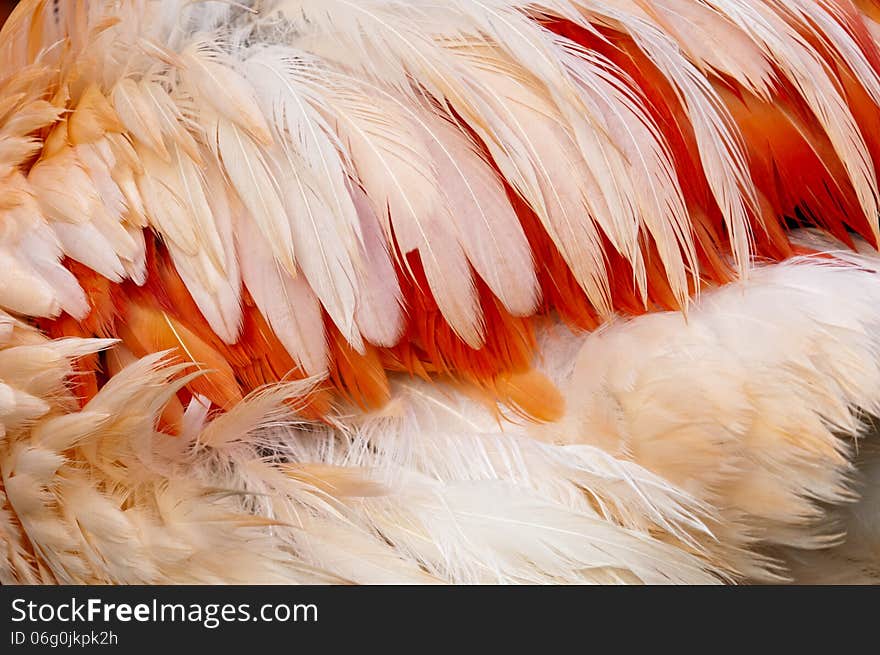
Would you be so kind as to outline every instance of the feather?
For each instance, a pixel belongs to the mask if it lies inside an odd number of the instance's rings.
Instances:
[[[231,61],[226,60],[222,53],[213,48],[209,42],[194,41],[188,45],[181,55],[184,66],[182,77],[187,87],[197,99],[208,106],[221,117],[244,130],[260,144],[269,145],[272,139],[266,120],[258,105],[253,88],[248,81],[233,68]]]
[[[149,97],[137,83],[130,78],[124,78],[115,84],[112,94],[115,110],[126,130],[145,145],[153,149],[162,158],[166,160],[169,156],[165,146],[159,117]]]
[[[279,264],[291,275],[296,275],[296,260],[291,226],[282,198],[281,184],[275,175],[270,153],[264,151],[244,132],[229,121],[219,120],[216,124],[216,138],[217,150],[222,159],[225,171],[250,215],[259,227]]]
[[[74,146],[92,143],[103,138],[107,132],[120,132],[123,128],[111,104],[95,84],[91,84],[83,92],[76,106],[69,116],[67,124],[68,137]]]
[[[364,243],[364,269],[359,279],[359,291],[355,317],[359,329],[365,338],[375,345],[389,347],[396,345],[402,335],[405,323],[402,295],[386,241],[379,222],[362,188],[353,186],[350,190],[353,203],[357,211]]]
[[[743,146],[729,113],[705,77],[684,57],[675,41],[633,2],[625,0],[611,4],[598,3],[591,0],[576,0],[572,3],[586,15],[600,23],[618,26],[627,32],[658,69],[674,87],[690,120],[699,151],[701,161],[709,186],[726,222],[736,263],[741,273],[745,270],[750,249],[750,214],[757,215],[757,194],[749,172]],[[589,30],[591,25],[582,18],[578,23]]]
[[[794,29],[788,25],[773,9],[759,4],[739,3],[734,5],[729,2],[712,0],[711,5],[727,15],[751,36],[802,96],[825,131],[847,172],[861,207],[869,221],[875,240],[880,233],[877,221],[879,196],[876,178],[866,144],[827,64],[819,53]],[[876,73],[866,79],[876,80]],[[781,4],[772,3],[784,11]]]
[[[451,228],[450,210],[436,182],[436,172],[431,164],[430,156],[420,139],[418,125],[401,105],[380,91],[371,97],[369,104],[349,91],[341,89],[333,98],[343,139],[347,141],[359,179],[372,203],[374,212],[382,221],[387,237],[393,232],[398,247],[403,256],[417,250],[431,291],[445,319],[461,338],[473,348],[479,348],[483,341],[483,329],[476,291],[466,256]]]
[[[51,157],[42,160],[32,167],[28,175],[28,179],[45,215],[51,220],[72,223],[87,222],[101,202],[98,193],[72,148],[68,148]]]
[[[5,308],[11,311],[33,316],[56,316],[60,311],[60,306],[52,289],[48,283],[20,263],[9,253],[0,248],[0,262],[6,272],[0,285],[0,303]]]
[[[427,111],[422,112],[422,134],[436,170],[437,178],[457,231],[459,240],[470,263],[504,305],[513,315],[526,316],[533,314],[539,301],[539,292],[528,242],[518,220],[495,173],[463,134],[444,118]]]
[[[273,258],[271,248],[255,224],[245,216],[239,216],[236,220],[236,248],[241,266],[242,278],[255,303],[275,334],[295,361],[307,374],[316,375],[327,372],[327,349],[319,302],[301,274],[293,277]]]
[[[318,103],[307,86],[297,79],[297,70],[290,53],[280,49],[266,49],[248,57],[245,69],[254,83],[265,114],[271,117],[274,140],[281,145],[283,154],[275,158],[277,178],[291,180],[282,193],[290,223],[290,228],[298,265],[330,317],[350,343],[358,350],[364,349],[354,320],[357,269],[360,264],[360,228],[356,212],[345,186],[347,164],[340,159],[341,146],[314,105]]]

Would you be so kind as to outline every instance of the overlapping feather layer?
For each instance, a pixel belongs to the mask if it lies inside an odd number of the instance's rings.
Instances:
[[[389,396],[385,370],[452,375],[496,389],[500,378],[528,367],[534,348],[534,315],[555,311],[577,327],[596,327],[614,313],[685,307],[702,287],[746,273],[751,257],[791,257],[784,219],[810,220],[847,242],[850,229],[877,240],[880,72],[878,7],[873,0],[670,0],[595,2],[591,0],[452,0],[265,0],[243,3],[142,0],[107,2],[26,0],[5,25],[0,48],[0,263],[8,273],[0,285],[0,307],[45,320],[50,335],[119,337],[127,358],[169,349],[214,370],[195,392],[224,408],[267,381],[324,374],[360,405],[379,405]],[[105,382],[99,373],[87,393]]]
[[[500,418],[481,402],[449,384],[397,378],[392,402],[379,413],[334,416],[330,423],[310,422],[296,415],[314,380],[267,387],[219,415],[198,395],[184,412],[178,437],[156,429],[164,406],[200,372],[159,353],[131,364],[111,379],[82,409],[71,389],[75,360],[112,345],[105,340],[49,339],[12,317],[0,315],[0,513],[0,582],[7,583],[339,583],[694,583],[785,579],[791,574],[781,555],[795,562],[798,575],[830,575],[824,550],[842,540],[845,524],[832,521],[823,507],[848,504],[856,498],[851,479],[852,437],[862,434],[865,415],[880,412],[880,285],[876,258],[843,254],[844,262],[815,257],[755,270],[751,280],[707,293],[695,305],[687,323],[679,313],[662,313],[614,323],[598,333],[580,337],[559,326],[542,334],[543,373],[560,388],[566,405],[561,420],[541,425]],[[849,517],[853,538],[832,556],[850,562],[839,570],[851,581],[876,580],[876,509],[864,504]]]

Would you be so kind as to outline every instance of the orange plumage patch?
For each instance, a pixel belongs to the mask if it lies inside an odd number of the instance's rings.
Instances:
[[[442,318],[439,308],[431,295],[417,253],[409,253],[408,261],[414,280],[400,271],[398,275],[403,292],[408,318],[407,329],[399,344],[385,352],[384,361],[389,368],[423,376],[434,374],[456,377],[460,376],[475,382],[486,381],[505,371],[520,370],[529,366],[534,348],[534,340],[530,321],[510,316],[479,278],[477,284],[486,325],[486,343],[479,351],[467,345]]]

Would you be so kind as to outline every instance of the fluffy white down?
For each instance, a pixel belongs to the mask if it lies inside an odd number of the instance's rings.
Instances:
[[[858,530],[848,551],[830,551],[845,526],[822,508],[857,499],[851,480],[853,446],[868,414],[880,414],[880,279],[876,257],[848,254],[845,261],[814,257],[754,269],[748,280],[702,294],[686,316],[669,312],[615,322],[593,335],[574,335],[555,325],[542,334],[540,366],[566,396],[565,417],[556,423],[535,425],[496,413],[453,385],[397,379],[391,404],[378,414],[337,418],[334,427],[304,423],[283,403],[308,391],[304,383],[266,389],[214,421],[191,408],[182,438],[154,432],[155,416],[180,382],[168,383],[180,371],[155,355],[126,368],[79,412],[64,384],[73,357],[108,346],[107,342],[49,341],[11,317],[0,318],[0,498],[1,582],[208,582],[697,583],[786,579],[815,550],[812,561],[849,562],[851,578],[870,577],[870,553],[877,553],[877,511],[863,504],[848,512]],[[876,496],[879,476],[870,474],[860,488]]]

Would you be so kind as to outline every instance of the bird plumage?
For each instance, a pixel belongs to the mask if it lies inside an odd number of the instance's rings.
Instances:
[[[419,0],[89,1],[24,0],[0,31],[0,401],[0,468],[8,559],[0,564],[2,581],[113,582],[214,581],[695,582],[785,579],[794,551],[826,549],[838,536],[822,507],[853,501],[851,443],[878,408],[880,327],[878,271],[880,126],[880,6],[872,0],[613,0],[459,0],[437,4]]]

